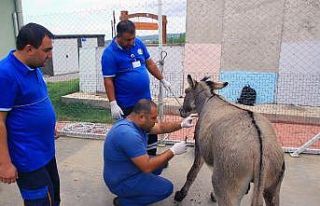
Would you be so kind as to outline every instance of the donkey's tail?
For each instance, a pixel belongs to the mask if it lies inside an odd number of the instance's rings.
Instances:
[[[254,181],[254,187],[252,201],[251,206],[263,206],[263,193],[264,187],[265,181],[264,183],[265,177],[264,179],[265,173],[265,165],[264,144],[263,137],[262,133],[255,120],[254,115],[251,111],[247,111],[252,119],[252,123],[255,128],[256,128],[257,134],[259,153],[258,160],[254,165],[255,169],[254,170],[254,178],[253,183]]]

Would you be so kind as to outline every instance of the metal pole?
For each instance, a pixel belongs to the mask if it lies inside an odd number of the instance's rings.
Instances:
[[[162,46],[163,41],[162,32],[162,1],[160,0],[158,0],[158,29],[159,41],[158,45],[159,59],[159,63],[160,61],[159,68],[162,75],[163,73],[163,69],[162,54],[163,49]],[[164,89],[162,85],[159,80],[159,90],[158,103],[159,121],[162,122],[163,122],[164,117],[164,113],[163,96]],[[164,140],[166,135],[162,134],[160,136],[160,141],[158,142],[158,146],[165,146]]]
[[[116,25],[115,27],[116,23],[115,12],[113,9],[113,37],[117,36],[116,35]]]
[[[17,16],[17,20],[19,31],[24,24],[23,21],[22,4],[21,0],[17,0],[15,1],[15,5]]]
[[[18,22],[17,17],[17,13],[15,12],[13,13],[12,14],[13,22],[15,37],[17,37],[18,36],[19,30]]]
[[[158,48],[159,54],[159,58],[161,62],[162,54],[162,49],[163,51],[162,45],[163,41],[162,36],[162,0],[158,0],[158,25],[159,41]],[[158,103],[159,119],[161,123],[163,120],[163,115],[164,117],[163,110],[163,87],[161,83],[159,81],[159,90]],[[159,67],[161,73],[163,74],[163,64],[160,64]]]
[[[111,20],[111,25],[112,35],[111,33],[112,36],[112,40],[114,37],[114,33],[113,20]]]
[[[300,147],[294,152],[290,154],[292,158],[293,157],[299,157],[299,154],[306,150],[306,149],[320,139],[320,133],[319,133],[316,135],[308,141],[303,145]]]

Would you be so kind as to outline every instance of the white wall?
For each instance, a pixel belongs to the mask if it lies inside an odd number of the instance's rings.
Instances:
[[[79,62],[78,51],[78,46],[77,39],[55,39],[53,43],[53,59],[52,57],[53,65],[53,69],[54,75],[58,75],[72,73],[79,72],[79,65],[78,60]]]
[[[98,46],[97,39],[98,38],[81,38],[82,49],[83,48],[93,48]]]
[[[7,55],[11,49],[15,49],[16,45],[15,44],[15,37],[12,13],[15,12],[15,5],[13,0],[1,0],[0,7],[0,59],[1,59]]]
[[[96,56],[97,48],[81,48],[80,51],[80,75],[79,73],[80,79],[80,92],[91,93],[96,93],[97,89],[97,75]]]
[[[282,43],[282,46],[280,58],[278,83],[277,96],[277,103],[281,103],[285,104],[287,103],[299,105],[320,106],[320,59],[316,57],[320,55],[320,41],[302,41],[300,42],[294,42]]]

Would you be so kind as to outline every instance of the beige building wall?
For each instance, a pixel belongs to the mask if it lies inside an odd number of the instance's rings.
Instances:
[[[223,14],[224,0],[188,0],[187,3],[186,31],[187,29],[186,38],[186,43],[197,44],[203,43],[208,44],[208,43],[215,44],[220,44],[222,37],[222,20]]]
[[[222,74],[232,79],[232,75],[236,74],[245,81],[249,81],[248,74],[252,72],[257,75],[257,79],[252,81],[260,84],[267,95],[275,93],[275,102],[306,105],[319,106],[319,92],[320,52],[320,0],[216,0],[205,0],[207,1],[188,0],[187,9],[187,40],[184,63],[186,72],[193,72],[200,75],[204,72],[210,74],[217,75]],[[265,78],[269,73],[273,78]],[[265,89],[266,85],[272,89]],[[272,74],[277,75],[274,79]]]
[[[12,14],[15,10],[15,5],[13,0],[1,0],[0,11],[0,59],[1,59],[7,55],[9,51],[10,50],[15,48],[15,37],[13,21]]]
[[[287,0],[285,5],[284,12],[285,15],[284,20],[284,24],[282,42],[285,43],[307,41],[320,41],[320,0]]]
[[[223,22],[223,31],[221,68],[225,71],[232,71],[236,70],[241,71],[246,71],[267,72],[265,71],[278,72],[278,67],[279,58],[283,13],[283,6],[284,0],[225,0],[225,8]]]
[[[222,26],[224,0],[187,0],[187,20],[186,25],[187,29],[185,50],[184,69],[184,74],[191,74],[192,76],[201,78],[205,75],[211,75],[216,78],[219,74],[221,54]]]
[[[235,71],[278,72],[281,46],[284,43],[310,41],[320,41],[320,4],[318,0],[215,0],[187,0],[187,47],[191,48],[193,44],[204,44],[204,47],[215,47],[221,43],[221,69],[225,71]],[[203,56],[207,57],[207,53],[203,53]]]
[[[211,0],[188,0],[187,7],[187,41],[188,47],[192,47],[192,44],[196,44],[200,43],[207,44],[208,47],[216,47],[221,44],[220,68],[225,71],[243,70],[248,71],[272,71],[276,72],[278,68],[281,34],[283,15],[283,8],[284,0],[219,0],[215,1]]]

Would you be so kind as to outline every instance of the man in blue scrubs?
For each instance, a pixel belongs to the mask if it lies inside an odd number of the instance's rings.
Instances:
[[[155,63],[151,58],[147,48],[141,40],[135,37],[135,32],[136,32],[134,23],[129,20],[122,20],[117,25],[117,35],[108,47],[104,50],[101,62],[105,88],[110,104],[112,117],[118,119],[125,117],[131,112],[134,105],[141,99],[151,99],[150,84],[149,73],[161,82],[166,89],[170,89],[170,83],[166,81]],[[148,153],[151,155],[156,155],[157,139],[157,135],[150,135],[148,139]]]
[[[104,179],[106,184],[111,192],[118,196],[114,200],[114,205],[129,206],[142,206],[151,204],[166,198],[172,194],[173,186],[169,180],[157,175],[161,173],[161,168],[175,155],[179,155],[186,152],[186,145],[185,141],[174,144],[171,148],[154,157],[150,157],[147,153],[147,133],[157,134],[168,133],[184,128],[188,128],[193,126],[192,121],[194,117],[192,114],[181,122],[175,122],[157,123],[157,107],[155,103],[150,100],[142,99],[133,107],[133,111],[124,119],[117,121],[108,133],[104,145]]]
[[[0,181],[9,184],[17,182],[22,197],[26,206],[56,206],[60,204],[60,186],[58,173],[55,156],[55,145],[54,140],[56,119],[53,107],[49,98],[46,85],[39,67],[43,67],[45,63],[52,55],[52,44],[53,34],[44,27],[38,24],[30,23],[20,29],[16,42],[17,50],[11,51],[5,58],[0,61],[0,89],[1,93],[0,98]]]

